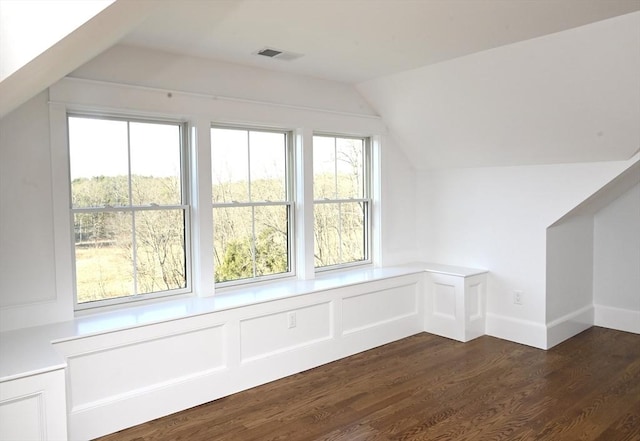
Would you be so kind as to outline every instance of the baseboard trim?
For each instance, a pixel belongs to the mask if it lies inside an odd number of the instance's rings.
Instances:
[[[593,326],[594,322],[594,309],[593,305],[587,305],[579,309],[554,320],[546,325],[547,331],[547,344],[546,349],[549,349],[562,342],[576,335]]]
[[[544,324],[528,320],[517,319],[491,313],[487,313],[486,326],[486,334],[491,336],[534,347],[541,349],[546,349],[546,340],[547,336]]]
[[[601,305],[594,305],[594,325],[607,328],[640,334],[640,311],[631,310]]]

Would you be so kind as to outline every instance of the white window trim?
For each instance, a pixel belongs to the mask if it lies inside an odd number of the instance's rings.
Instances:
[[[241,126],[280,128],[294,127],[295,199],[296,276],[290,282],[316,279],[313,255],[313,173],[312,142],[314,133],[340,134],[346,136],[371,138],[372,205],[371,210],[371,267],[382,267],[382,238],[381,143],[386,129],[380,117],[367,114],[357,114],[298,106],[228,98],[223,99],[205,94],[182,93],[178,91],[72,78],[63,79],[49,88],[49,120],[52,174],[52,194],[56,289],[56,297],[50,305],[57,309],[59,319],[70,319],[74,317],[73,298],[74,282],[72,276],[73,249],[70,227],[70,198],[68,137],[66,119],[69,112],[124,115],[144,118],[188,121],[191,195],[192,292],[170,298],[207,297],[226,290],[214,286],[213,255],[213,223],[210,166],[202,167],[197,164],[210,164],[210,129],[213,122]],[[75,315],[126,308],[132,304],[98,308],[90,311],[75,311]],[[137,301],[136,306],[158,301]],[[260,286],[279,282],[254,282]],[[272,110],[265,119],[265,105]]]
[[[377,182],[379,178],[379,167],[374,165],[374,140],[374,136],[367,136],[326,132],[314,132],[311,136],[321,136],[348,139],[356,139],[364,141],[364,173],[365,177],[364,182],[364,197],[360,198],[320,200],[316,200],[313,194],[311,198],[312,210],[316,203],[325,204],[332,204],[356,202],[362,202],[367,204],[367,211],[365,215],[365,232],[366,236],[365,245],[365,252],[366,258],[362,260],[318,267],[315,267],[315,258],[313,254],[314,249],[312,244],[312,253],[311,258],[315,273],[321,273],[372,265],[376,262],[374,251],[381,247],[379,243],[372,232],[374,223],[373,218],[379,216],[379,212],[374,214],[374,207],[381,205],[378,203],[374,203],[374,182]],[[311,186],[313,186],[313,171],[311,174]],[[379,146],[379,140],[376,140],[375,146]],[[380,225],[379,219],[374,225]],[[314,228],[312,216],[312,230]]]
[[[233,287],[296,277],[298,247],[296,233],[296,216],[297,194],[295,190],[296,186],[296,174],[295,147],[296,137],[294,131],[285,129],[251,125],[230,125],[212,122],[209,129],[225,129],[285,134],[286,138],[285,165],[286,175],[285,179],[286,200],[274,202],[270,201],[234,202],[224,203],[211,203],[212,197],[208,200],[211,208],[257,207],[270,206],[287,206],[289,231],[287,239],[287,247],[289,268],[286,272],[242,279],[231,280],[222,282],[213,282],[217,290]],[[215,236],[215,218],[213,220],[213,236]],[[214,242],[209,253],[213,256],[214,250]],[[210,139],[210,152],[214,150]],[[212,164],[210,156],[207,164]],[[211,189],[212,179],[209,179]],[[211,168],[208,166],[211,175]]]
[[[65,115],[65,130],[66,134],[65,145],[67,152],[67,185],[69,197],[69,216],[71,259],[71,273],[74,311],[79,312],[131,303],[184,295],[192,292],[192,269],[193,255],[191,250],[192,244],[192,227],[190,171],[189,132],[188,124],[184,120],[168,118],[129,116],[125,113],[109,113],[66,110]],[[75,208],[71,207],[70,158],[69,145],[69,130],[68,121],[70,117],[91,118],[130,122],[162,123],[180,126],[181,186],[183,204],[163,206],[159,209],[141,206]],[[184,232],[185,254],[185,287],[171,290],[129,295],[110,299],[105,299],[88,302],[78,302],[78,297],[76,279],[76,266],[74,236],[74,214],[85,212],[122,212],[133,213],[148,210],[170,210],[177,209],[183,210],[185,228]]]

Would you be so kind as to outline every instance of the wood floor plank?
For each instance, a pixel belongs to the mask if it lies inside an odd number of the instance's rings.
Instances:
[[[163,441],[167,440],[264,441],[376,441],[461,440],[555,441],[572,440],[613,441],[640,441],[640,335],[594,327],[547,351],[537,349],[485,336],[464,344],[424,333],[172,415],[101,438],[101,441]]]

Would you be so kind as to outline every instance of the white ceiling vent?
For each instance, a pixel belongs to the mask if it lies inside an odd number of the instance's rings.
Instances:
[[[269,47],[265,47],[253,53],[257,55],[276,59],[289,61],[294,60],[303,56],[303,54],[296,53],[277,49]]]

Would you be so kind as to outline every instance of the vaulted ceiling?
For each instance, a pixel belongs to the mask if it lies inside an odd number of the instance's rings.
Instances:
[[[460,81],[467,81],[464,70],[477,68],[501,81],[500,71],[507,66],[513,76],[527,73],[504,63],[510,52],[490,52],[515,45],[523,45],[524,54],[540,57],[541,63],[554,63],[560,52],[545,60],[545,52],[558,42],[568,50],[580,49],[580,41],[545,39],[539,47],[527,42],[640,10],[640,0],[222,0],[117,0],[101,12],[18,70],[0,83],[0,116],[4,114],[111,46],[118,43],[156,49],[353,84],[389,123],[391,129],[407,147],[408,155],[424,167],[457,165],[485,165],[486,154],[470,155],[475,160],[458,162],[473,149],[503,149],[513,145],[512,132],[484,137],[482,128],[472,123],[464,137],[456,137],[455,132],[465,127],[449,127],[451,134],[444,133],[435,105],[442,106],[451,97],[455,106],[463,106],[461,94],[450,97],[437,96],[439,87],[458,87],[461,83],[450,82],[445,76],[462,74]],[[591,145],[589,154],[581,156],[579,146],[573,146],[568,153],[534,155],[520,152],[500,163],[505,165],[532,162],[569,162],[579,160],[621,159],[639,147],[640,141],[631,134],[613,139],[616,144],[623,143],[625,148]],[[614,120],[630,109],[634,112],[640,94],[628,89],[632,101],[612,110],[611,121],[606,116],[594,133],[597,141],[616,130],[637,130],[633,122],[615,125]],[[562,150],[561,143],[582,143],[584,135],[572,138],[560,136],[554,145],[554,134],[547,130],[545,137],[525,143],[526,150],[543,143]],[[572,128],[594,116],[590,110],[583,116],[583,102],[561,108],[563,112],[578,112],[569,121]],[[427,148],[419,134],[426,126],[419,109],[441,125],[433,128],[435,135],[424,139],[432,143]],[[255,53],[266,46],[300,56],[292,60],[259,56]],[[575,71],[565,78],[560,70],[574,68],[560,61],[551,71],[562,76],[550,89],[555,94],[571,76],[579,78]],[[512,104],[507,102],[487,124],[494,132]],[[640,42],[640,28],[633,32],[637,20],[632,23],[628,51],[634,51]],[[501,85],[470,79],[474,85],[499,93]],[[586,105],[590,109],[611,90],[605,86]],[[488,53],[487,58],[471,58],[472,62],[455,67],[460,57]],[[578,67],[591,68],[588,59],[589,49],[578,55]],[[606,73],[597,73],[593,81],[618,81],[616,75],[606,79]],[[530,100],[544,84],[533,83],[533,93],[518,96]],[[624,51],[611,59],[612,68],[618,69]],[[472,106],[480,106],[484,96],[471,96]],[[473,120],[468,110],[462,109],[462,123]],[[538,117],[531,120],[546,129],[549,122]],[[565,98],[572,101],[581,94],[579,87]],[[443,151],[446,160],[440,161],[432,148]],[[622,79],[627,87],[637,85],[626,75]],[[544,68],[534,63],[532,79]],[[594,54],[607,53],[607,48],[594,47]],[[445,110],[440,116],[450,118],[456,114]],[[583,81],[580,87],[592,87],[593,83]],[[636,61],[632,59],[630,69],[638,69]],[[535,112],[543,112],[544,106],[534,107]],[[588,39],[582,44],[591,45],[593,40]],[[525,57],[518,62],[532,62]],[[609,100],[604,105],[617,105]],[[487,116],[480,114],[479,122]]]
[[[228,0],[200,1],[171,2],[153,11],[145,21],[134,29],[120,42],[273,69],[354,83],[432,64],[492,48],[580,26],[640,9],[640,0],[332,0]],[[255,56],[254,52],[266,46],[303,55],[299,59],[288,61]]]

